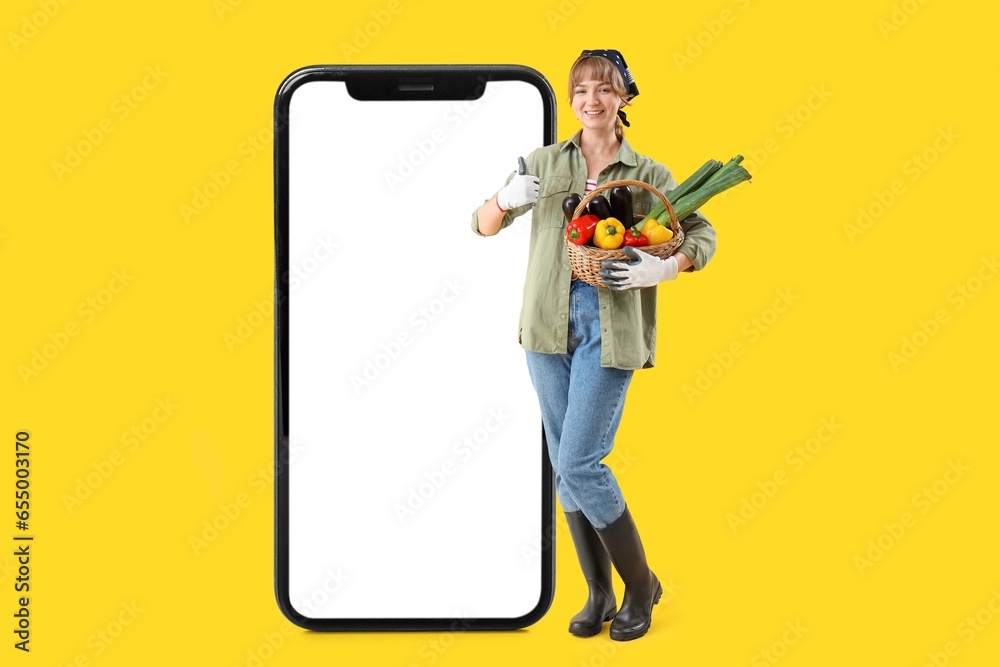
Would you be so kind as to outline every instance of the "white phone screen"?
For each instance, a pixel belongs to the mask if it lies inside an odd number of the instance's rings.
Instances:
[[[542,448],[540,411],[517,335],[531,220],[530,212],[496,236],[481,238],[471,230],[471,213],[500,188],[521,157],[543,144],[543,108],[538,88],[524,81],[490,81],[479,100],[357,100],[343,81],[307,81],[294,90],[288,109],[288,269],[289,332],[288,593],[293,609],[307,618],[517,618],[537,608],[542,590]]]

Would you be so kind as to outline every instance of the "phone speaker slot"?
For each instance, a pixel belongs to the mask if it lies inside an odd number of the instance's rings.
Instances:
[[[485,90],[486,79],[478,75],[465,75],[452,73],[438,77],[414,77],[391,72],[354,78],[349,78],[346,82],[348,94],[355,99],[361,101],[414,100],[475,100],[481,98]]]

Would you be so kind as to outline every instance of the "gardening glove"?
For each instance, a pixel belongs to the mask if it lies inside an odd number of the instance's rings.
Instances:
[[[629,262],[613,260],[602,260],[602,269],[598,271],[598,275],[602,277],[604,283],[610,290],[625,290],[649,287],[664,281],[676,279],[678,272],[678,264],[675,257],[670,256],[665,259],[661,259],[633,246],[624,246],[621,251],[635,260]]]
[[[539,190],[539,177],[526,174],[526,165],[523,157],[518,157],[518,174],[513,177],[511,181],[500,190],[497,195],[497,203],[502,210],[506,211],[516,207],[534,203],[537,199]]]

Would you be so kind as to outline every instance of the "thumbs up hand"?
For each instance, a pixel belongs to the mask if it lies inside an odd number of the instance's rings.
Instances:
[[[537,199],[539,190],[539,177],[532,175],[526,174],[526,165],[523,158],[519,156],[518,161],[519,165],[517,174],[497,193],[497,204],[505,211],[517,207],[535,203]]]

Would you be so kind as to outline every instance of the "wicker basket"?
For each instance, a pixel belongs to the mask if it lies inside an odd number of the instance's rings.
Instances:
[[[634,186],[647,190],[659,198],[665,205],[671,219],[671,229],[674,235],[667,243],[643,246],[642,250],[662,259],[674,253],[684,240],[684,234],[672,206],[665,196],[652,186],[636,180],[623,179],[608,182],[596,188],[586,195],[573,213],[574,219],[583,215],[588,204],[598,195],[614,186]],[[593,286],[606,287],[598,273],[604,260],[633,261],[620,249],[609,250],[591,246],[574,244],[567,239],[565,243],[570,265],[577,278]],[[627,229],[646,216],[634,214],[634,221],[621,221]]]

